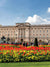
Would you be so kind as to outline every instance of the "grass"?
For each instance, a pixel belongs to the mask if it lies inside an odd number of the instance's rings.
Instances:
[[[18,62],[16,63],[0,63],[0,67],[50,67],[50,62]]]

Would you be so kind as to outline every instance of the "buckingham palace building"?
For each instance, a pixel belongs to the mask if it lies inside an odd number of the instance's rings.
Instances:
[[[37,36],[38,41],[41,40],[47,42],[50,40],[50,25],[32,25],[29,23],[16,23],[16,25],[12,26],[4,26],[0,25],[0,39],[4,36],[6,38],[8,38],[9,36],[11,43],[12,41],[15,42],[22,42],[20,41],[27,42],[34,42],[34,40]]]

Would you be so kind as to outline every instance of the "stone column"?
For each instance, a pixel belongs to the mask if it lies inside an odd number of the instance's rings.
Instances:
[[[20,41],[20,29],[17,30],[19,30],[18,33],[18,41]]]

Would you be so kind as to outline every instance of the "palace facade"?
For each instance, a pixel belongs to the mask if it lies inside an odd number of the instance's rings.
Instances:
[[[12,41],[15,42],[22,42],[20,41],[27,42],[34,42],[34,40],[37,36],[39,42],[39,40],[41,40],[47,42],[50,40],[50,25],[32,25],[29,23],[16,23],[16,25],[14,26],[1,26],[0,24],[0,40],[2,36],[5,36],[7,39],[9,36],[11,43]]]

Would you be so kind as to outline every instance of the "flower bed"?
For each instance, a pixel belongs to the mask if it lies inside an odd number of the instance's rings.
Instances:
[[[50,47],[50,45],[39,45],[39,47]]]
[[[43,61],[47,60],[50,61],[50,47],[35,47],[33,46],[29,47],[25,47],[20,45],[17,47],[10,46],[12,47],[8,46],[3,47],[1,44],[0,49],[0,62],[17,62],[30,61]]]

